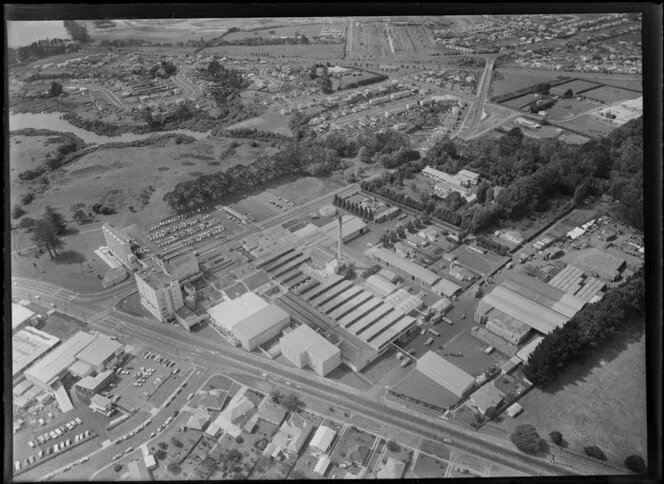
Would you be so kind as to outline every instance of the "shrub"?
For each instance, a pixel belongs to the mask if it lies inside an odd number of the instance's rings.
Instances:
[[[167,465],[167,469],[170,473],[174,475],[178,475],[181,471],[181,469],[179,465],[175,462],[172,462]]]
[[[35,199],[35,195],[34,192],[28,192],[21,198],[21,202],[23,205],[27,205],[31,203]]]
[[[26,212],[23,208],[18,205],[13,206],[12,214],[12,218],[17,219],[23,216]]]
[[[645,474],[647,471],[647,467],[645,462],[641,456],[637,455],[630,455],[625,461],[624,466],[633,472],[641,474]]]
[[[398,452],[401,450],[399,444],[396,442],[391,440],[387,442],[387,448],[392,452]]]
[[[518,425],[510,437],[513,444],[521,451],[527,453],[536,453],[542,449],[543,441],[533,426],[525,424],[527,425]]]
[[[584,451],[588,456],[604,461],[606,460],[606,456],[602,450],[598,447],[593,445],[594,446],[590,446],[584,447]]]
[[[552,442],[559,446],[562,446],[563,442],[563,438],[561,433],[557,431],[552,431],[549,435],[551,439]]]
[[[244,440],[241,435],[240,437],[239,434],[235,439],[236,443],[241,444],[245,441]]]
[[[174,437],[171,438],[171,443],[177,448],[181,448],[183,447],[183,443],[176,438]]]
[[[167,453],[163,449],[159,449],[156,453],[155,451],[155,456],[157,460],[163,460],[167,457]]]
[[[121,471],[122,470],[122,466],[121,464],[117,464],[114,466],[114,470],[116,473]]]
[[[168,444],[164,442],[159,442],[158,445],[161,448],[159,449],[166,450],[168,448]]]

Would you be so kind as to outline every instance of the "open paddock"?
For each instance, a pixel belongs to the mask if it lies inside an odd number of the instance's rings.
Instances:
[[[575,94],[583,90],[590,89],[594,87],[598,87],[599,84],[592,82],[580,79],[575,79],[575,80],[562,84],[558,85],[551,88],[551,94],[562,95],[569,89]]]
[[[343,43],[334,44],[317,44],[275,45],[249,46],[221,46],[206,48],[204,52],[209,55],[218,55],[227,56],[235,58],[252,58],[256,56],[279,58],[285,57],[289,58],[308,59],[340,59],[343,55]]]
[[[502,103],[502,105],[516,109],[521,109],[533,102],[537,99],[535,94],[528,94]]]
[[[550,81],[552,77],[551,73],[545,73],[534,71],[530,71],[524,70],[521,72],[506,71],[496,68],[492,77],[489,95],[490,97],[503,95],[544,82]]]
[[[262,28],[259,30],[234,32],[224,37],[224,40],[232,41],[256,37],[271,38],[275,38],[287,36],[290,37],[294,36],[305,35],[310,39],[315,36],[319,36],[323,27],[322,23],[315,23],[317,24],[303,25],[297,25],[285,27],[267,28]]]
[[[596,105],[584,100],[579,100],[575,98],[571,98],[567,99],[561,99],[551,108],[547,110],[547,116],[553,121],[563,121],[585,112],[589,111],[597,107]]]
[[[642,96],[641,93],[610,86],[602,86],[585,92],[581,95],[608,103],[613,103],[637,98]]]
[[[570,121],[565,122],[565,126],[585,134],[591,137],[603,137],[607,135],[615,129],[615,125],[609,121],[600,119],[596,116],[589,114],[580,116]]]

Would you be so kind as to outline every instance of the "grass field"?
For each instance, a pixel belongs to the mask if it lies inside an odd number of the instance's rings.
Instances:
[[[281,115],[277,110],[270,110],[260,116],[248,119],[236,124],[230,126],[226,129],[253,128],[264,131],[269,131],[288,136],[292,136],[292,133],[289,127],[289,122],[292,116],[293,115]]]
[[[615,125],[607,121],[604,121],[592,115],[584,115],[564,124],[570,128],[574,129],[590,136],[597,137],[605,136],[615,129]]]
[[[641,97],[641,93],[630,91],[609,86],[603,86],[587,91],[582,94],[590,98],[601,100],[607,103],[612,103]]]
[[[561,121],[597,107],[586,101],[571,98],[569,99],[561,99],[551,108],[547,112],[548,117],[552,120],[557,121]]]
[[[223,46],[206,48],[204,52],[209,55],[221,55],[233,57],[245,57],[266,56],[276,58],[286,57],[290,58],[323,59],[340,59],[343,55],[343,44],[337,44],[286,45],[241,46]]]
[[[529,94],[524,96],[523,96],[501,103],[504,105],[516,109],[521,109],[532,102],[536,100],[535,94]]]
[[[497,68],[494,73],[491,84],[489,93],[489,97],[497,96],[516,91],[520,89],[535,85],[539,83],[549,81],[552,77],[550,73],[540,73],[536,71],[524,71],[519,73],[507,72]]]
[[[264,38],[301,35],[305,35],[310,38],[314,36],[319,36],[324,25],[318,22],[317,24],[307,25],[301,25],[285,27],[270,28],[252,31],[245,31],[235,32],[224,37],[224,40],[232,41],[235,40],[260,36]]]
[[[582,90],[599,86],[595,83],[579,79],[577,79],[570,82],[559,85],[551,88],[551,93],[554,94],[561,95],[569,89],[572,89],[573,93],[577,94],[576,93]]]
[[[542,436],[554,430],[560,431],[572,450],[581,451],[584,446],[597,445],[605,452],[610,462],[621,465],[626,457],[632,454],[640,454],[645,460],[647,456],[646,439],[645,334],[641,331],[635,334],[617,336],[617,341],[602,348],[585,362],[572,366],[550,388],[533,390],[520,401],[526,411],[514,419],[505,419],[503,425],[511,432],[516,425],[528,423],[534,425]]]

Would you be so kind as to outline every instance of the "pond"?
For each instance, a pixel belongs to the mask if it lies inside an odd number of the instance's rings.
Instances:
[[[115,137],[100,135],[77,127],[62,118],[63,113],[55,112],[48,113],[16,113],[10,114],[9,125],[10,131],[30,128],[41,129],[47,129],[60,132],[70,132],[82,139],[87,143],[94,144],[102,144],[114,142],[130,142],[149,138],[166,134],[179,134],[188,135],[198,139],[203,139],[209,136],[209,132],[200,132],[183,129],[178,130],[164,131],[142,134],[125,133]]]

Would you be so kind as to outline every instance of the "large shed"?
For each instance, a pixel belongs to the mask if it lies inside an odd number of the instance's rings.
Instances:
[[[417,361],[417,370],[438,384],[450,391],[458,397],[461,398],[471,389],[475,381],[472,376],[432,351],[429,351]]]

